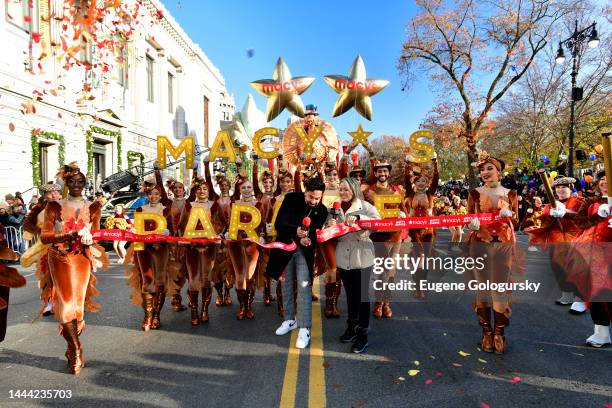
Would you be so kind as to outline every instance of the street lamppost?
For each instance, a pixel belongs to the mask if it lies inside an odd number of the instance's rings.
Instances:
[[[571,71],[572,85],[569,137],[569,152],[567,173],[570,177],[574,177],[574,160],[575,156],[574,152],[575,102],[582,100],[583,93],[583,89],[576,87],[576,79],[578,72],[577,58],[582,46],[584,42],[588,40],[588,46],[591,48],[597,47],[599,43],[599,39],[596,28],[596,22],[578,32],[578,23],[576,19],[574,33],[568,38],[560,42],[556,58],[556,64],[563,64],[565,61],[565,56],[563,50],[563,45],[571,52],[572,58],[572,73]]]

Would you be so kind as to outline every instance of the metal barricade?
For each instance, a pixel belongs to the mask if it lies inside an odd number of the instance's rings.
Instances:
[[[23,239],[22,234],[22,227],[6,226],[4,228],[4,235],[9,247],[14,251],[21,255],[25,252],[26,248],[26,244]]]

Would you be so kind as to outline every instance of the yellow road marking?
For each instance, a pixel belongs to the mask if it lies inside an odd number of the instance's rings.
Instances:
[[[308,406],[314,408],[326,407],[326,392],[325,381],[324,356],[323,333],[322,326],[321,309],[322,297],[318,304],[314,305],[312,311],[312,320],[310,350],[309,391]],[[320,281],[319,284],[313,285],[313,291],[315,295],[320,296]]]
[[[298,374],[299,364],[300,349],[295,348],[295,344],[298,330],[296,329],[291,332],[289,348],[281,396],[280,407],[283,408],[293,408],[295,404],[296,391]]]
[[[322,322],[321,313],[321,303],[315,304],[312,310],[312,320],[310,350],[309,373],[309,385],[308,406],[314,408],[322,408],[326,406],[326,396],[324,364],[324,352]],[[289,347],[280,403],[280,408],[293,408],[295,405],[297,384],[299,371],[300,349],[295,348],[298,330],[296,329],[291,332]],[[313,286],[313,293],[319,297],[320,292],[320,282]]]

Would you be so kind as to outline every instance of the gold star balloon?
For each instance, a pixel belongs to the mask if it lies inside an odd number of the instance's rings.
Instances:
[[[361,57],[357,56],[349,72],[349,76],[337,75],[328,75],[324,77],[326,83],[339,94],[338,98],[333,108],[332,116],[336,117],[346,112],[353,106],[357,112],[366,119],[371,120],[372,114],[372,109],[370,97],[378,93],[388,85],[389,81],[381,79],[374,79],[366,78],[366,71],[364,63]]]
[[[359,124],[357,130],[352,132],[347,132],[353,139],[352,144],[353,146],[357,146],[359,144],[366,146],[368,145],[367,137],[371,135],[374,132],[364,131],[364,130],[361,124]]]
[[[275,66],[272,79],[264,79],[251,82],[251,86],[260,94],[268,98],[267,109],[267,121],[269,122],[278,116],[285,108],[292,113],[300,117],[304,117],[304,105],[299,95],[305,91],[311,86],[315,79],[314,77],[292,77],[289,68],[280,56]]]

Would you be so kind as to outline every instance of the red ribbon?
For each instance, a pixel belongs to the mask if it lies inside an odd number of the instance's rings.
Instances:
[[[397,230],[427,228],[435,228],[453,226],[462,226],[469,223],[474,218],[478,218],[481,225],[484,225],[499,222],[503,219],[495,213],[484,213],[482,214],[452,215],[421,217],[397,218],[370,220],[360,220],[350,227],[343,223],[317,231],[317,242],[321,243],[326,241],[346,234],[346,233],[359,231],[364,229],[381,231],[388,230]]]
[[[263,244],[257,241],[247,238],[240,240],[231,240],[218,237],[212,238],[190,238],[180,237],[158,234],[137,234],[126,230],[116,229],[103,229],[92,232],[92,236],[94,240],[120,241],[141,242],[149,243],[158,242],[181,242],[188,243],[209,244],[217,242],[229,242],[250,241],[264,248],[273,249],[281,249],[287,251],[294,251],[297,247],[296,243],[287,244],[280,242],[273,242]]]

